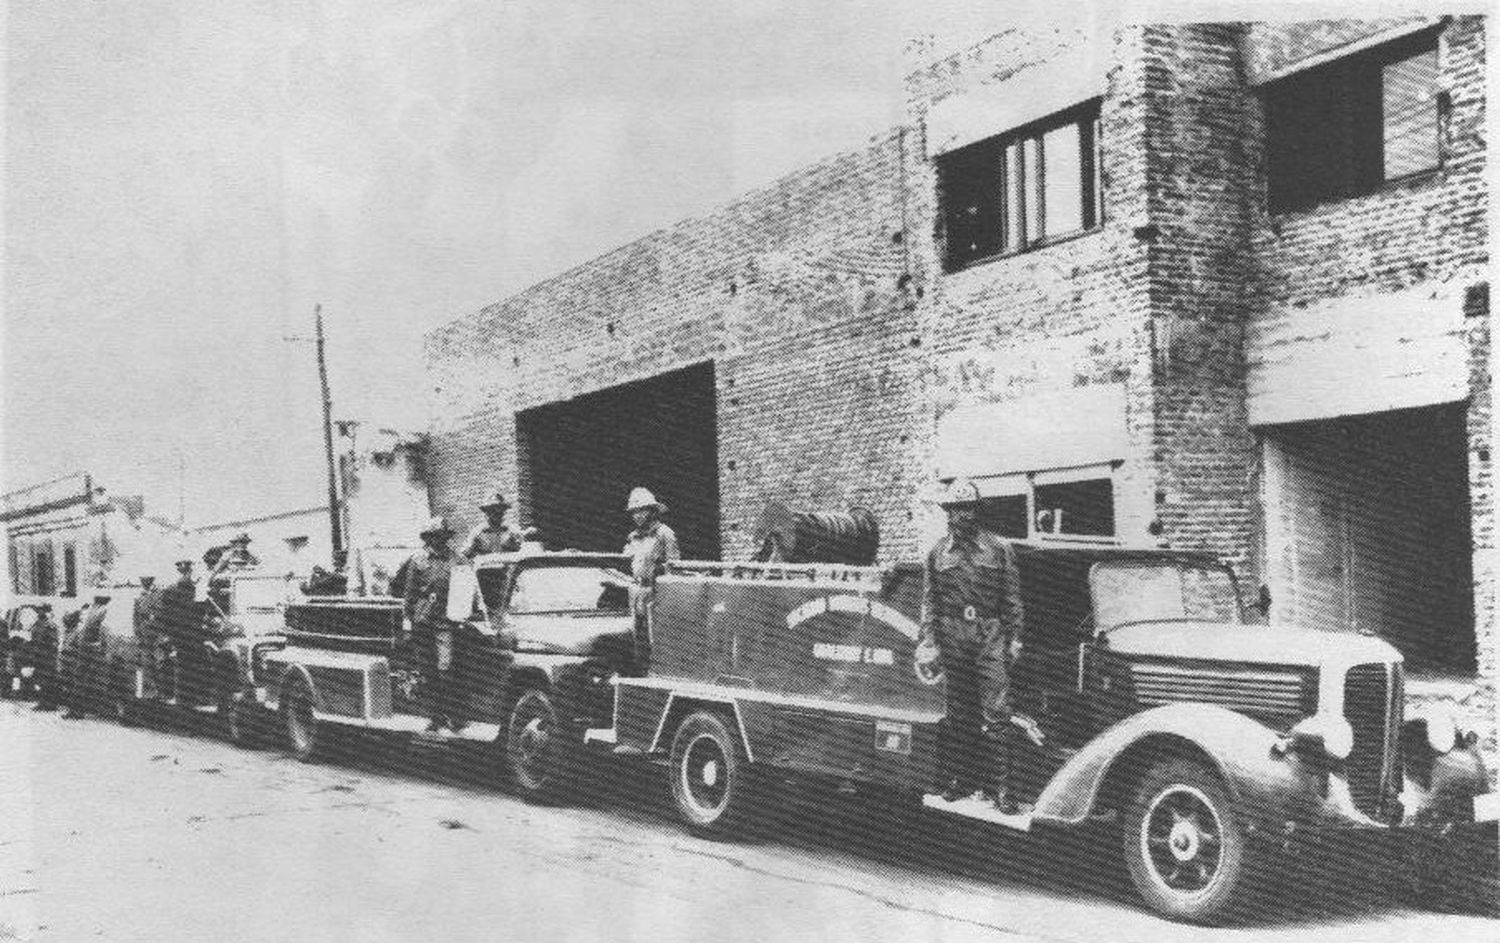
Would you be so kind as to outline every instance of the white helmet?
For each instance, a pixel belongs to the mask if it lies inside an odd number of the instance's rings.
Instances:
[[[661,511],[666,509],[654,496],[651,491],[643,487],[637,487],[631,490],[625,511],[630,512],[651,508]]]
[[[943,507],[963,506],[976,504],[981,500],[981,495],[977,486],[969,479],[960,477],[949,483],[937,502]]]

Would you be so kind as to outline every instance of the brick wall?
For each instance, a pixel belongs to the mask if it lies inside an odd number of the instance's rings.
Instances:
[[[753,520],[773,497],[797,506],[836,509],[863,503],[880,517],[887,556],[914,553],[906,496],[914,475],[909,432],[917,369],[911,287],[904,277],[909,244],[899,175],[906,135],[892,131],[863,150],[830,158],[711,213],[653,234],[432,333],[426,344],[435,405],[431,456],[433,505],[473,524],[476,499],[489,487],[518,485],[514,412],[712,359],[715,366],[722,543],[728,557],[748,553]]]
[[[1232,561],[1242,572],[1250,563],[1259,519],[1253,477],[1257,457],[1245,414],[1243,336],[1252,272],[1247,223],[1258,192],[1244,127],[1250,99],[1243,83],[1238,43],[1242,28],[1234,23],[1142,28],[1138,54],[1130,64],[1145,100],[1146,191],[1150,206],[1149,281],[1154,378],[1156,387],[1154,453],[1159,468],[1155,500],[1164,538],[1177,547],[1210,550]]]
[[[1491,419],[1489,322],[1487,292],[1488,241],[1484,101],[1485,81],[1484,18],[1470,16],[1449,18],[1439,34],[1440,85],[1452,103],[1443,132],[1443,167],[1437,172],[1387,184],[1373,192],[1271,216],[1262,196],[1250,201],[1252,246],[1258,270],[1255,318],[1268,329],[1294,328],[1298,311],[1332,298],[1381,294],[1429,286],[1456,307],[1468,299],[1463,332],[1469,349],[1469,479],[1473,534],[1476,632],[1480,667],[1474,683],[1413,685],[1413,694],[1456,702],[1486,734],[1494,755],[1496,654],[1493,478],[1491,472]],[[1256,24],[1247,34],[1246,57],[1267,69],[1293,66],[1301,56],[1318,54],[1326,45],[1353,43],[1401,23],[1395,20],[1331,23],[1321,33],[1286,24]],[[1256,107],[1246,115],[1247,140],[1259,140],[1264,119]]]

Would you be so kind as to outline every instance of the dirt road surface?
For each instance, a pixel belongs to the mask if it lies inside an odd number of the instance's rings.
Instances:
[[[968,941],[1162,943],[1213,940],[1494,940],[1500,924],[1483,916],[1421,912],[1394,902],[1378,864],[1330,878],[1321,865],[1295,882],[1294,901],[1256,926],[1208,930],[1163,922],[1139,908],[1099,842],[1056,835],[1018,836],[922,814],[894,826],[885,808],[866,800],[826,797],[799,804],[782,801],[774,828],[748,844],[710,842],[685,835],[667,814],[663,777],[650,767],[610,766],[610,792],[585,809],[531,806],[490,785],[479,755],[360,740],[333,763],[303,764],[270,750],[241,750],[213,738],[201,723],[126,728],[98,719],[70,720],[0,701],[0,939],[158,941],[637,941]]]

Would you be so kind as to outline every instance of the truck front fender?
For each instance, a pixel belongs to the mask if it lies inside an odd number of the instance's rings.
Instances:
[[[1204,763],[1220,775],[1236,804],[1248,812],[1253,823],[1299,818],[1288,806],[1305,805],[1309,811],[1320,803],[1315,776],[1293,757],[1277,755],[1272,749],[1281,740],[1277,732],[1242,714],[1215,705],[1178,703],[1150,709],[1126,718],[1096,737],[1065,763],[1039,795],[1033,819],[1040,823],[1069,825],[1081,823],[1104,808],[1123,802],[1132,781],[1157,759],[1182,755]]]

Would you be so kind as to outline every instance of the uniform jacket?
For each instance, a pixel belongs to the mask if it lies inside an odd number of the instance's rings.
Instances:
[[[496,528],[486,524],[473,529],[465,543],[464,556],[471,558],[484,554],[519,551],[522,545],[521,534],[510,526],[503,524]]]
[[[633,529],[627,537],[624,552],[630,559],[632,574],[635,584],[632,593],[632,606],[634,611],[641,612],[653,596],[656,579],[665,568],[666,562],[678,558],[678,549],[675,534],[670,527],[659,521],[652,521],[644,527]]]
[[[133,611],[133,626],[135,633],[139,636],[159,630],[157,624],[160,615],[163,590],[154,586],[145,590],[134,600]]]
[[[922,619],[924,637],[940,644],[945,637],[969,638],[977,642],[990,633],[986,629],[999,628],[999,635],[1019,640],[1023,626],[1023,610],[1020,592],[1019,571],[1014,550],[1007,541],[981,528],[972,539],[957,540],[951,533],[941,538],[929,553],[925,562]]]
[[[442,619],[446,611],[447,597],[451,570],[458,557],[450,552],[435,552],[429,548],[424,548],[413,555],[403,568],[405,574],[403,598],[405,612],[414,625],[422,625]]]
[[[652,521],[644,527],[633,529],[627,537],[624,552],[631,560],[632,575],[638,585],[652,588],[658,575],[664,570],[666,562],[678,558],[678,548],[674,531],[661,521]]]
[[[203,613],[196,600],[196,583],[190,578],[183,578],[161,590],[157,622],[161,630],[178,646],[190,644],[201,639]]]

